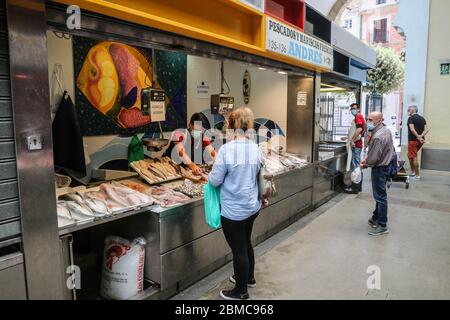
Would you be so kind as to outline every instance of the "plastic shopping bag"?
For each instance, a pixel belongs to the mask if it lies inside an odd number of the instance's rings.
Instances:
[[[272,197],[276,197],[278,194],[278,192],[273,179],[273,175],[268,173],[267,169],[263,166],[260,171],[258,175],[258,179],[259,197],[261,199],[268,199]]]
[[[144,160],[144,147],[142,142],[137,135],[136,133],[131,140],[128,149],[128,165],[130,166],[131,163],[135,161]]]
[[[206,223],[212,228],[217,230],[220,226],[220,187],[215,187],[208,182],[204,187],[204,203],[205,215]]]
[[[362,178],[362,174],[361,169],[360,167],[356,167],[351,174],[351,179],[352,183],[357,184],[359,184],[361,182]]]

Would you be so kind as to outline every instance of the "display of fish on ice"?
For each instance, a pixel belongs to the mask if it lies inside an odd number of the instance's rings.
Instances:
[[[121,128],[137,128],[145,125],[151,122],[150,116],[143,114],[141,110],[141,88],[152,87],[152,67],[147,60],[144,55],[135,48],[121,43],[105,41],[96,45],[89,50],[77,79],[77,86],[88,100],[92,106],[105,115],[111,117]]]

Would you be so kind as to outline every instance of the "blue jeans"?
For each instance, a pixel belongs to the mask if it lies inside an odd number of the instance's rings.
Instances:
[[[362,148],[359,148],[356,147],[352,148],[352,170],[356,168],[357,167],[359,167],[361,162],[361,158]]]
[[[386,226],[388,221],[388,217],[387,216],[388,212],[387,189],[387,181],[389,174],[389,167],[388,166],[384,167],[373,167],[371,175],[372,181],[372,186],[373,196],[376,202],[376,208],[373,214],[372,219],[382,226]]]

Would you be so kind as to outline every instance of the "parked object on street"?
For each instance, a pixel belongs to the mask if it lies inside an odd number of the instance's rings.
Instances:
[[[393,182],[401,182],[405,183],[405,188],[408,189],[409,189],[410,185],[410,178],[408,174],[404,165],[405,165],[405,161],[398,161],[398,166],[397,175],[388,179],[388,185],[387,183],[388,188],[390,188]]]

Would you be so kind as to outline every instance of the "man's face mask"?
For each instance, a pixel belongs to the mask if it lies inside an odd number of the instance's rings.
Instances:
[[[368,131],[372,131],[374,130],[376,126],[374,122],[370,121],[372,122],[367,122],[367,127]]]

